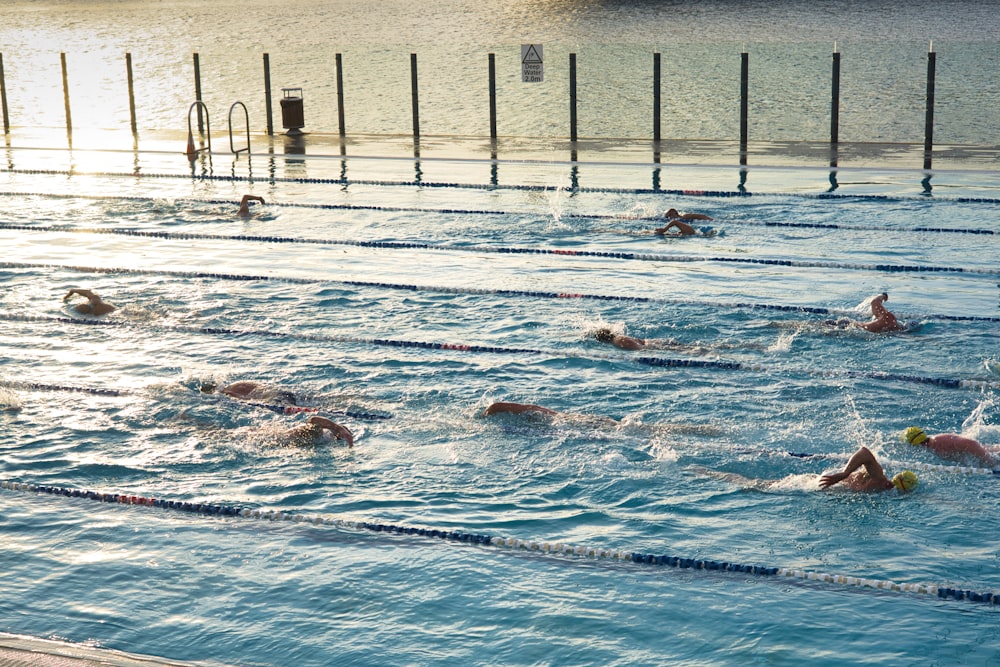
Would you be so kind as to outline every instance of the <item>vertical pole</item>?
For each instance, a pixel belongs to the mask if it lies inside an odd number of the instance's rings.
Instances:
[[[412,108],[413,135],[415,140],[418,140],[420,135],[419,126],[418,82],[417,63],[417,56],[414,52],[410,54],[411,72],[411,86]]]
[[[10,129],[6,91],[5,78],[3,66],[3,60],[2,53],[0,53],[0,106],[2,106],[3,124],[5,135],[9,134]]]
[[[841,61],[841,55],[837,50],[835,41],[834,51],[832,55],[832,81],[831,104],[831,126],[830,143],[835,145],[839,143],[839,122],[840,100],[840,83]]]
[[[72,132],[72,124],[70,104],[68,84],[68,79],[66,55],[63,51],[60,55],[62,74],[62,80],[64,92],[64,99],[67,133],[71,138]]]
[[[201,102],[202,100],[202,94],[200,74],[200,60],[199,55],[196,51],[193,56],[196,101]],[[202,109],[202,105],[198,103],[197,107],[198,127],[200,135],[204,133],[204,123]]]
[[[577,141],[578,136],[577,129],[577,92],[576,69],[576,53],[569,53],[569,85],[570,107],[570,135],[571,141]]]
[[[266,131],[269,136],[273,136],[273,116],[272,97],[270,73],[269,53],[263,53],[263,60],[265,96]]]
[[[747,162],[748,120],[748,88],[749,54],[744,50],[741,54],[741,83],[740,94],[741,98],[740,107],[740,164],[744,166]]]
[[[338,106],[338,121],[339,137],[346,137],[345,121],[344,98],[342,53],[335,53],[336,77],[336,82]]]
[[[661,138],[661,53],[653,53],[653,138],[654,142],[660,142]]]
[[[127,80],[129,101],[130,117],[130,125],[133,136],[137,135],[137,127],[135,103],[134,92],[134,84],[132,63],[131,52],[126,52],[126,58]]]
[[[924,169],[930,169],[932,161],[934,113],[935,91],[936,54],[933,50],[933,43],[931,40],[928,54],[927,67],[927,93],[925,122],[924,161]]]
[[[497,138],[497,120],[496,97],[496,76],[495,53],[488,53],[489,96],[490,132],[491,140],[495,142]]]

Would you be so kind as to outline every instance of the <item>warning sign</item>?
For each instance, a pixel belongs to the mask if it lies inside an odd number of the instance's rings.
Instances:
[[[541,44],[522,44],[521,48],[522,82],[543,82],[543,48]]]

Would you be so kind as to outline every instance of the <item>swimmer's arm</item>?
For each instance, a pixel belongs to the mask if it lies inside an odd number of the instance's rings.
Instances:
[[[102,300],[97,294],[88,289],[72,288],[63,298],[64,302],[71,298],[74,294],[85,297],[88,301],[91,307],[89,310],[90,314],[101,315],[112,312],[117,309],[115,306]]]
[[[819,484],[820,488],[827,488],[845,480],[861,467],[865,468],[869,476],[873,480],[885,483],[889,483],[881,466],[870,450],[866,447],[862,446],[848,461],[843,471],[821,476]]]
[[[353,435],[347,428],[327,418],[315,415],[308,420],[308,423],[330,431],[337,438],[345,441],[350,448],[354,443]]]
[[[880,320],[891,314],[885,307],[883,304],[888,298],[887,292],[882,294],[875,296],[870,303],[873,317],[877,320]]]

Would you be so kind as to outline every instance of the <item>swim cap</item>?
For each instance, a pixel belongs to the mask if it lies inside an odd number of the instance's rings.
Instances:
[[[897,474],[892,479],[892,485],[898,490],[902,492],[907,492],[912,490],[918,486],[919,482],[917,476],[912,472],[907,470]]]
[[[928,437],[922,428],[915,426],[911,426],[904,431],[904,438],[910,445],[919,445],[928,440]]]

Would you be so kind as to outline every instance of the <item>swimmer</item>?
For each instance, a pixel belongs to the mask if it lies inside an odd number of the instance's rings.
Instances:
[[[909,470],[897,474],[890,480],[873,454],[867,447],[861,447],[850,459],[842,472],[826,474],[820,477],[818,481],[819,488],[824,489],[841,482],[852,491],[871,493],[889,491],[894,489],[902,493],[910,491],[918,486],[917,476]],[[699,466],[688,468],[694,472],[740,485],[747,489],[763,491],[810,488],[815,482],[815,478],[810,476],[808,482],[799,475],[795,475],[781,479],[763,479],[749,478],[739,474],[711,470]]]
[[[667,350],[680,351],[698,355],[706,355],[715,351],[725,349],[768,349],[768,347],[751,343],[747,343],[738,345],[734,344],[718,343],[710,345],[690,345],[671,339],[645,339],[614,333],[609,327],[602,327],[593,332],[594,338],[599,342],[611,344],[620,349],[631,351],[642,350]]]
[[[538,405],[509,402],[496,402],[487,407],[482,414],[483,418],[500,414],[539,416],[552,419],[553,423],[558,423],[590,428],[634,428],[648,435],[671,435],[684,434],[707,435],[721,435],[721,429],[711,425],[668,423],[640,424],[629,424],[606,416],[563,412],[558,412]]]
[[[269,387],[261,383],[253,381],[237,381],[219,389],[214,382],[206,382],[201,385],[200,390],[204,394],[220,393],[235,399],[249,401],[278,402],[290,405],[297,405],[297,400],[295,394],[286,390],[280,390]]]
[[[922,428],[915,426],[910,426],[903,432],[902,439],[911,445],[925,447],[941,458],[949,461],[962,462],[972,459],[989,466],[997,465],[998,458],[995,453],[985,447],[975,440],[953,433],[945,433],[928,436]]]
[[[484,417],[503,413],[510,414],[536,413],[547,415],[557,415],[557,412],[544,407],[532,404],[526,404],[510,402],[495,402],[486,408],[482,414]]]
[[[870,450],[866,447],[862,446],[849,460],[841,472],[827,474],[820,477],[819,484],[820,488],[828,488],[841,482],[849,489],[853,491],[870,493],[888,491],[895,489],[900,492],[908,492],[917,487],[919,483],[915,474],[910,471],[904,471],[897,474],[890,479],[886,475],[881,465]]]
[[[314,415],[309,418],[306,423],[292,427],[284,433],[283,438],[290,444],[301,446],[307,446],[319,444],[326,438],[332,437],[337,440],[343,440],[349,447],[353,447],[354,441],[352,433],[345,427],[325,417]]]
[[[245,194],[242,198],[238,212],[239,217],[249,217],[250,213],[249,206],[251,201],[256,201],[263,205],[267,202],[262,197],[248,194]]]
[[[643,339],[633,337],[612,332],[610,328],[602,328],[594,331],[594,338],[599,342],[611,344],[621,349],[631,351],[645,349],[648,343]]]
[[[856,327],[874,333],[884,333],[905,330],[904,326],[900,324],[894,314],[884,307],[884,302],[888,300],[887,292],[874,297],[870,303],[873,319],[867,322],[860,322],[847,319],[834,321],[829,319],[825,324],[841,328]]]
[[[72,288],[63,298],[63,302],[65,302],[75,295],[82,296],[88,300],[88,303],[77,304],[73,308],[78,313],[98,316],[107,314],[116,310],[115,306],[102,300],[97,294],[88,289]]]

